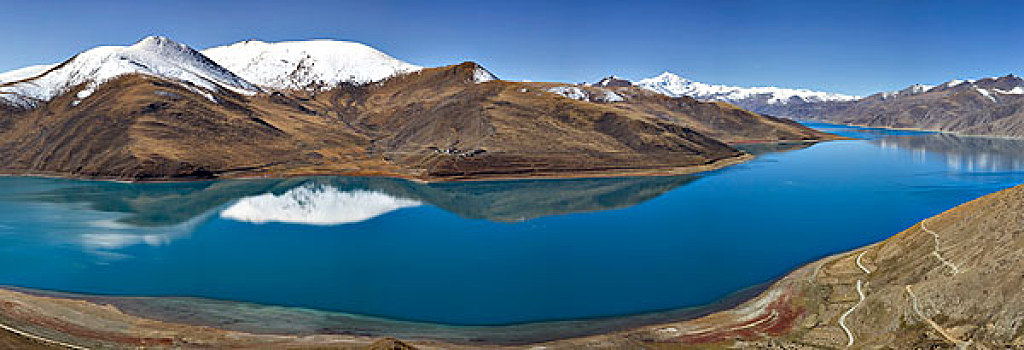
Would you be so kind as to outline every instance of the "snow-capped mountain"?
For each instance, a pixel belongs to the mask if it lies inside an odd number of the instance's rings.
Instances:
[[[334,87],[342,83],[362,84],[382,80],[397,74],[419,71],[421,67],[394,58],[364,44],[344,41],[322,40],[277,42],[273,43],[251,40],[213,48],[202,51],[207,57],[256,85],[273,89],[298,89],[317,88],[324,89]]]
[[[862,125],[948,131],[966,134],[1020,137],[1024,136],[1024,96],[1024,80],[1011,74],[1006,76],[967,80],[958,79],[936,85],[915,84],[898,91],[878,93],[859,100],[827,108],[820,108],[802,116],[826,121]]]
[[[960,82],[957,84],[948,83],[943,86],[947,89],[960,90],[972,90],[994,103],[1001,104],[1020,101],[1024,94],[1024,79],[1011,74],[1003,77],[993,77],[976,80],[969,80]]]
[[[955,79],[939,85],[934,85],[916,84],[898,91],[885,92],[871,96],[873,98],[889,99],[903,97],[920,95],[932,92],[955,91],[972,91],[984,97],[992,102],[999,103],[1006,99],[1000,97],[1017,97],[1011,95],[1024,95],[1024,80],[1011,74],[1003,77],[994,77],[978,79]]]
[[[194,49],[164,37],[150,36],[131,46],[105,46],[87,50],[56,66],[34,66],[0,75],[0,98],[14,104],[27,107],[36,105],[40,101],[49,100],[81,84],[87,84],[77,94],[80,99],[87,98],[96,87],[114,78],[128,74],[144,74],[185,83],[186,87],[209,97],[208,92],[215,92],[224,89],[247,94],[256,93],[258,88],[212,61]],[[197,87],[207,90],[201,92]]]
[[[805,103],[835,101],[849,101],[859,99],[859,97],[804,89],[795,89],[772,87],[740,87],[708,84],[689,80],[669,72],[665,72],[658,76],[638,81],[635,85],[660,93],[674,97],[688,96],[703,100],[715,100],[735,103],[747,101],[771,104]]]

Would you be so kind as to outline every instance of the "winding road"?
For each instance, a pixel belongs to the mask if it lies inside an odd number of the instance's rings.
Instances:
[[[13,327],[0,323],[0,329],[2,329],[20,336],[47,344],[66,348],[76,350],[88,350],[88,348],[66,343],[46,338],[39,336],[23,331],[17,329]]]
[[[859,268],[867,274],[871,274],[871,271],[865,267],[862,263],[862,257],[867,253],[867,249],[859,254],[856,260],[856,263]]]
[[[939,237],[937,233],[929,229],[925,225],[925,220],[920,223],[921,228],[926,232],[932,235],[935,243],[935,247],[932,255],[936,257],[939,261],[952,270],[954,275],[959,274],[960,270],[957,266],[943,257],[941,255],[939,251]]]
[[[859,298],[858,302],[840,316],[838,323],[847,335],[848,339],[847,348],[853,345],[855,341],[853,333],[845,323],[846,318],[863,302],[866,297],[863,291],[863,286],[864,282],[862,280],[858,279],[856,283],[856,288]],[[856,259],[856,264],[865,274],[869,274],[872,272],[862,264],[862,257],[866,254],[867,250],[865,250],[858,255]]]
[[[847,348],[854,344],[854,335],[845,323],[846,317],[851,313],[864,301],[865,297],[862,288],[862,281],[857,279],[856,289],[860,298],[858,302],[848,310],[840,316],[839,320],[839,324],[846,334],[848,338]]]

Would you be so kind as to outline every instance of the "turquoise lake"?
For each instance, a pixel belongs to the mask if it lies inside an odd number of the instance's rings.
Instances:
[[[180,296],[302,308],[446,325],[497,325],[629,315],[707,305],[746,288],[770,281],[819,258],[882,240],[923,219],[980,196],[1024,182],[1024,141],[808,124],[819,129],[859,138],[790,150],[749,148],[757,159],[724,169],[690,176],[420,184],[396,179],[332,177],[142,184],[18,177],[0,177],[0,285],[98,295]]]

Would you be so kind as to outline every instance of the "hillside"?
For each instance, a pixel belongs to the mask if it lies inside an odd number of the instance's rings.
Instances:
[[[771,140],[812,140],[828,137],[802,126],[785,124],[728,106],[703,103],[690,99],[670,100],[632,88],[621,90],[573,87],[557,84],[494,81],[476,83],[481,67],[473,62],[442,69],[431,69],[390,79],[381,84],[355,90],[339,89],[317,97],[332,110],[349,109],[341,116],[343,120],[374,140],[374,151],[402,166],[423,169],[431,176],[470,176],[533,173],[585,172],[591,170],[653,169],[709,163],[741,154],[721,142],[756,136]],[[589,98],[567,98],[561,89],[578,89]],[[740,119],[736,124],[721,123],[708,126],[704,119]],[[715,137],[712,130],[730,137]],[[650,112],[659,108],[660,114]]]
[[[296,90],[290,85],[258,87],[241,77],[270,71],[264,62],[231,72],[193,49],[165,38],[150,37],[130,47],[107,47],[90,50],[35,76],[2,84],[9,104],[0,103],[0,155],[5,173],[148,180],[256,176],[286,176],[319,174],[380,175],[431,180],[549,176],[557,177],[671,174],[705,170],[747,159],[748,155],[729,146],[729,142],[819,141],[834,138],[791,122],[751,113],[727,104],[699,102],[689,98],[670,98],[633,87],[608,88],[586,87],[596,98],[570,99],[558,89],[580,89],[571,85],[548,83],[519,83],[502,81],[475,63],[402,72],[388,70],[381,81],[313,79],[312,84]],[[321,52],[321,56],[307,56],[310,67],[330,66],[337,56]],[[337,42],[314,41],[311,48],[335,47]],[[264,44],[242,43],[224,48],[255,45],[264,50]],[[299,43],[287,43],[286,55]]]

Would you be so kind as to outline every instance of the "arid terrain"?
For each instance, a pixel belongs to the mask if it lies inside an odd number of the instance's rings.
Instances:
[[[621,96],[613,101],[597,98],[573,99],[548,90],[565,84],[473,80],[484,69],[473,62],[454,66],[426,69],[366,85],[345,84],[329,90],[278,91],[246,95],[223,90],[207,97],[196,92],[198,88],[148,75],[124,75],[99,86],[87,99],[81,100],[74,89],[34,108],[5,107],[0,113],[0,171],[5,173],[141,180],[189,179],[250,176],[271,177],[319,174],[346,175],[379,175],[427,180],[444,180],[549,176],[566,177],[634,174],[639,175],[674,174],[707,170],[741,161],[750,157],[728,143],[793,141],[812,142],[837,138],[783,119],[761,116],[724,103],[704,103],[688,97],[672,98],[633,87],[608,88],[586,87],[594,96]]]

